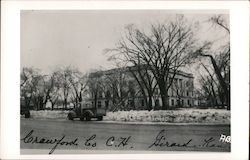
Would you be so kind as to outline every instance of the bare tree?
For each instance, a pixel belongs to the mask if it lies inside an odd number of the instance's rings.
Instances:
[[[104,84],[103,89],[107,92],[105,93],[110,92],[112,104],[113,105],[112,109],[113,111],[118,110],[126,110],[128,106],[128,103],[125,102],[127,102],[129,97],[132,97],[132,95],[135,95],[134,90],[130,87],[129,86],[127,82],[129,81],[127,75],[126,77],[125,68],[119,68],[114,70],[113,69],[112,73],[108,74],[105,75],[103,80]],[[133,105],[132,103],[131,105]]]
[[[44,109],[49,101],[51,105],[53,111],[54,107],[61,98],[63,101],[63,106],[66,110],[68,105],[70,96],[74,98],[72,102],[76,105],[78,103],[82,101],[83,95],[86,88],[86,83],[87,79],[86,75],[84,75],[77,69],[76,69],[69,66],[64,68],[58,69],[51,73],[52,74],[44,75],[40,74],[38,69],[30,68],[23,68],[21,74],[21,81],[20,85],[21,89],[21,96],[25,101],[26,106],[34,105],[38,109]]]
[[[140,92],[143,97],[144,101],[146,104],[148,110],[152,110],[152,103],[153,95],[155,91],[157,84],[155,81],[154,77],[152,74],[152,73],[147,65],[142,65],[135,63],[134,62],[134,67],[128,67],[129,70],[132,76],[136,81],[138,86],[139,86]]]
[[[97,100],[101,98],[103,98],[103,79],[102,75],[103,76],[102,72],[93,72],[95,73],[91,73],[88,78],[87,82],[87,86],[88,90],[91,95],[91,99],[93,100],[92,103],[94,104],[92,104],[96,109],[97,105]]]
[[[51,108],[53,111],[56,104],[58,101],[60,94],[60,73],[58,71],[54,71],[49,77],[49,79],[46,86],[48,87],[46,96],[48,97],[48,100],[51,104]]]
[[[134,27],[133,25],[127,26],[125,34],[118,43],[116,48],[111,51],[115,52],[112,56],[117,60],[124,60],[134,65],[147,65],[152,73],[159,87],[160,91],[161,98],[163,103],[163,109],[168,109],[169,103],[168,95],[168,91],[172,84],[174,78],[176,74],[180,68],[185,66],[190,63],[193,56],[196,51],[195,48],[195,42],[193,30],[193,26],[188,23],[183,16],[176,16],[176,20],[172,20],[165,24],[151,25],[149,33]]]
[[[69,80],[70,85],[71,89],[71,97],[73,101],[74,106],[75,106],[79,103],[82,102],[84,92],[85,92],[87,84],[87,81],[88,75],[83,75],[78,69],[74,68],[68,68],[69,75],[70,75],[68,80]]]
[[[205,97],[207,102],[208,102],[207,105],[211,107],[212,106],[216,106],[218,105],[217,98],[217,89],[215,85],[215,81],[209,76],[201,76],[203,75],[199,76],[202,78],[200,80],[202,92],[204,96]]]
[[[181,81],[178,82],[176,78],[173,82],[172,86],[171,87],[172,91],[173,89],[173,94],[174,92],[177,99],[177,104],[179,107],[183,107],[184,103],[183,105],[182,100],[183,99],[186,92],[185,91],[189,90],[182,84],[186,83]]]
[[[31,82],[34,81],[34,76],[35,78],[36,73],[35,69],[31,68],[24,67],[23,69],[22,67],[21,78],[20,88],[21,94],[21,98],[25,99],[24,100],[24,104],[27,106],[31,106],[30,105],[32,99],[33,93],[35,89],[35,86],[32,85],[35,84]]]
[[[70,85],[70,81],[69,80],[71,76],[71,71],[69,66],[62,69],[59,69],[59,75],[60,79],[59,77],[61,92],[61,97],[63,101],[63,105],[64,109],[67,109],[69,97],[71,89]]]
[[[223,45],[219,51],[218,50],[219,54],[216,55],[218,56],[211,55],[213,54],[207,54],[209,53],[203,51],[199,52],[199,56],[209,58],[214,70],[214,72],[217,78],[222,90],[224,95],[225,95],[225,100],[227,105],[227,109],[230,110],[230,43],[228,42],[224,47]],[[222,15],[217,15],[212,17],[211,16],[210,21],[216,26],[218,26],[225,30],[229,37],[230,34],[230,30],[229,27],[227,23]]]
[[[35,105],[33,106],[36,107],[37,110],[44,109],[45,105],[44,104],[44,85],[43,87],[44,81],[44,76],[40,74],[38,69],[24,67],[22,70],[21,77],[21,97],[24,98],[25,104],[27,106]]]
[[[134,57],[128,57],[131,55],[127,54],[126,57],[127,55],[126,59],[124,59],[121,61],[125,64],[121,64],[121,62],[118,58],[120,57],[115,57],[118,55],[113,55],[109,57],[109,60],[116,61],[114,62],[119,63],[115,65],[119,67],[118,68],[128,68],[129,72],[130,72],[129,76],[131,75],[137,83],[137,87],[138,85],[139,87],[140,92],[137,92],[137,94],[141,94],[146,104],[148,110],[152,110],[152,104],[153,94],[157,85],[155,82],[154,75],[153,77],[152,73],[147,65],[143,65],[140,63],[140,59],[134,59]],[[135,66],[129,67],[126,66],[127,63],[131,63]],[[112,49],[106,49],[106,52],[110,52],[115,51]],[[130,92],[134,89],[132,88],[131,87],[129,92]],[[124,67],[120,67],[121,65]]]

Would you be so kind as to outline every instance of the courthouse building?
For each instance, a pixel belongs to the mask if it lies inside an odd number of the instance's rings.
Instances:
[[[141,88],[132,73],[131,70],[135,71],[135,67],[127,67],[125,68],[117,68],[109,70],[103,71],[92,72],[89,76],[89,81],[90,83],[88,89],[88,101],[97,107],[105,106],[108,110],[112,110],[116,105],[120,105],[124,109],[145,109],[147,108],[145,100],[145,96],[142,96]],[[169,107],[190,107],[194,105],[195,101],[193,80],[194,80],[193,74],[186,73],[179,70],[176,74],[172,84],[168,91],[168,101]],[[161,109],[162,105],[162,100],[160,94],[160,90],[157,84],[155,79],[153,78],[152,85],[156,85],[153,93],[152,100],[152,107],[155,109]],[[150,75],[153,77],[153,74]]]

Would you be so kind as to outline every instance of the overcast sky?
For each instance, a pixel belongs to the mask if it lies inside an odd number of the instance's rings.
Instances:
[[[98,69],[96,68],[106,69],[110,68],[110,62],[107,61],[107,55],[103,55],[103,50],[107,48],[113,48],[115,44],[120,37],[123,31],[125,26],[132,23],[142,28],[148,26],[153,23],[159,22],[163,22],[175,14],[180,12],[168,11],[128,11],[114,10],[112,11],[21,11],[21,67],[33,67],[41,69],[45,73],[51,72],[56,67],[70,65],[79,68],[82,72],[86,72],[92,69]],[[226,34],[213,27],[212,28],[210,23],[206,22],[214,13],[213,11],[200,12],[200,11],[195,13],[189,12],[184,12],[187,19],[191,21],[199,21],[200,25],[200,30],[197,34],[200,40],[220,40]]]

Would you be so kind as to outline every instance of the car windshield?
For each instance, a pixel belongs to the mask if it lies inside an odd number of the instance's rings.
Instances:
[[[92,108],[92,105],[88,103],[82,103],[81,106],[81,108],[85,109],[86,108]]]

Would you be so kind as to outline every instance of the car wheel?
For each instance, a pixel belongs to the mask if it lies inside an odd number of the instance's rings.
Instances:
[[[103,116],[101,116],[97,118],[99,120],[97,121],[102,121],[103,120]]]
[[[85,117],[80,117],[80,120],[83,121],[85,120]]]
[[[30,118],[30,112],[26,112],[28,113],[25,113],[25,118]]]
[[[73,120],[73,117],[71,113],[68,114],[68,119],[71,120]]]
[[[89,121],[91,120],[91,118],[89,114],[86,115],[86,120]]]

